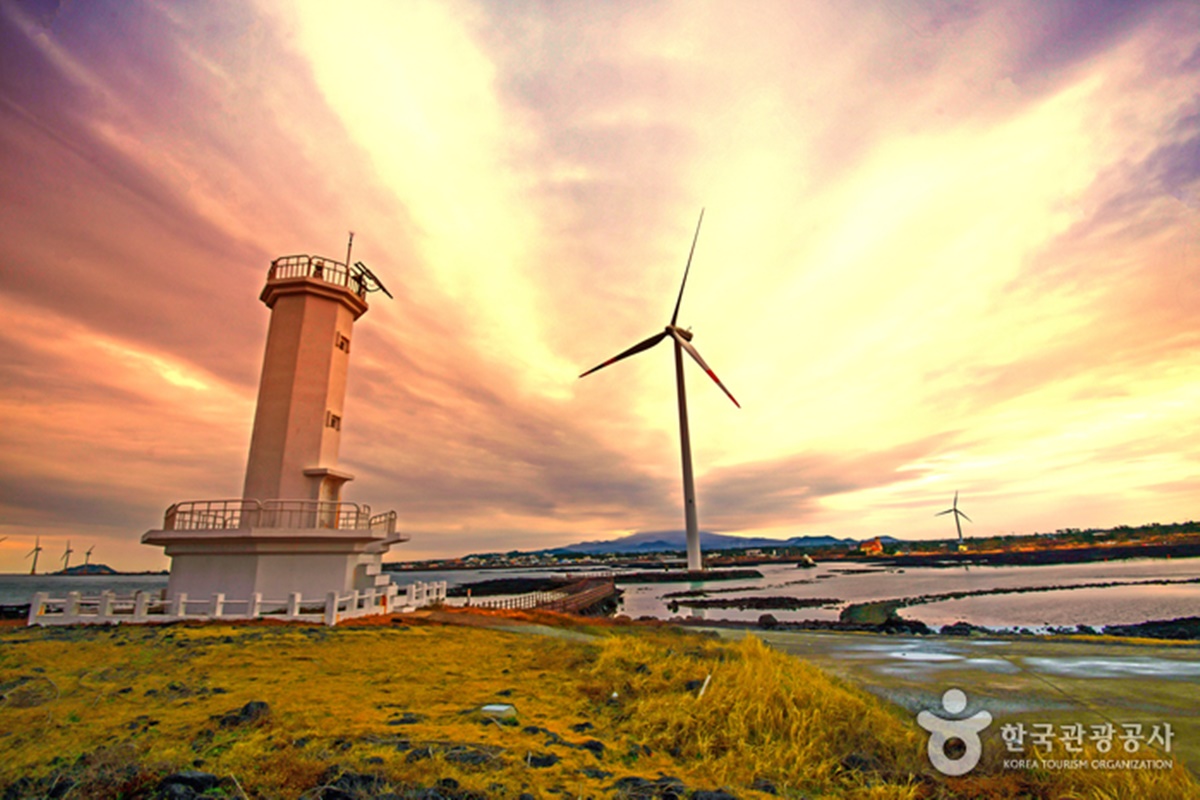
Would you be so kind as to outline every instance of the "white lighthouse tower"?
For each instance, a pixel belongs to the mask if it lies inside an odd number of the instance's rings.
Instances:
[[[351,266],[349,247],[346,262],[310,255],[285,256],[272,261],[261,297],[271,314],[243,492],[241,499],[191,501],[174,504],[166,512],[162,529],[149,531],[142,538],[143,543],[163,546],[172,560],[167,595],[200,599],[221,594],[226,602],[284,600],[298,593],[305,599],[322,600],[330,593],[371,592],[390,598],[394,591],[386,575],[381,574],[381,558],[391,545],[408,538],[396,532],[395,511],[372,515],[368,506],[342,501],[342,488],[353,476],[337,468],[353,323],[368,310],[367,293],[387,290],[361,261]]]

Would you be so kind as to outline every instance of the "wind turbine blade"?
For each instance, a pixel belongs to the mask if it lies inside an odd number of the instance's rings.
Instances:
[[[708,375],[725,393],[738,408],[740,408],[740,404],[729,391],[703,359],[693,345],[672,329],[670,332],[678,344],[689,353],[694,360],[701,366]]]
[[[952,513],[956,510],[952,508],[953,509],[948,509],[942,512],[938,512],[935,516],[940,516]]]
[[[965,513],[966,512],[958,511],[958,515],[966,519],[970,522],[974,522]]]
[[[672,326],[676,324],[681,302],[693,255],[704,214],[704,209],[702,208],[687,261],[683,278],[675,307],[670,322]]]
[[[654,335],[626,350],[614,357],[581,374],[580,378],[584,377],[596,371],[623,359],[653,347],[666,337],[667,333],[664,329],[664,331]]]

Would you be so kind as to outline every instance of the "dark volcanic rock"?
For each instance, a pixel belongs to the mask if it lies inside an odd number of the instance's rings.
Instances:
[[[321,792],[318,796],[323,800],[363,800],[367,798],[375,798],[390,788],[389,782],[380,776],[347,771],[342,773],[339,767],[333,767],[323,775]]]
[[[598,758],[602,757],[605,750],[605,746],[601,741],[593,739],[589,739],[577,745],[577,747],[587,750],[592,753]]]
[[[202,796],[210,790],[217,789],[223,783],[218,776],[210,773],[193,770],[185,770],[167,776],[160,781],[153,796],[158,800],[193,800]]]
[[[926,624],[918,620],[911,620],[905,619],[896,615],[890,615],[885,622],[878,626],[878,630],[885,633],[894,633],[928,635],[933,632]]]
[[[696,609],[717,608],[735,608],[739,610],[796,610],[836,605],[840,605],[842,601],[836,598],[806,598],[785,596],[697,599],[675,600],[672,604]]]
[[[984,631],[985,629],[979,628],[964,621],[959,621],[953,624],[942,626],[940,630],[940,634],[946,636],[969,636],[976,631]]]
[[[421,747],[419,748],[415,748],[408,752],[406,759],[406,763],[414,763],[414,762],[432,757],[433,753],[432,749],[429,747]]]
[[[202,792],[218,786],[222,780],[217,776],[211,773],[193,770],[186,770],[166,776],[159,785],[178,784]]]
[[[474,766],[486,764],[492,760],[493,756],[485,751],[468,748],[456,748],[446,753],[444,757],[447,762]]]
[[[674,800],[686,797],[687,787],[677,778],[665,775],[653,781],[637,776],[628,776],[620,779],[611,786],[619,797],[632,798],[639,800],[646,800],[662,798],[662,800]]]
[[[777,794],[777,789],[774,783],[764,778],[756,778],[751,785],[750,789],[773,795]]]
[[[1160,620],[1128,625],[1110,625],[1103,628],[1103,633],[1114,636],[1126,636],[1180,640],[1193,640],[1200,639],[1200,617],[1182,617],[1169,620]]]
[[[549,767],[557,763],[560,759],[557,755],[549,753],[530,753],[527,757],[527,762],[530,767],[541,768]]]
[[[237,711],[232,711],[214,718],[223,729],[257,722],[265,718],[269,713],[269,705],[262,701],[251,701]]]

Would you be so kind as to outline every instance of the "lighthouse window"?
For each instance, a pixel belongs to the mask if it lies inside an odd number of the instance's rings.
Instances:
[[[340,333],[337,333],[336,337],[336,347],[344,352],[349,353],[350,351],[350,341],[348,337]]]
[[[327,419],[326,426],[340,431],[341,418],[340,416],[327,411]]]

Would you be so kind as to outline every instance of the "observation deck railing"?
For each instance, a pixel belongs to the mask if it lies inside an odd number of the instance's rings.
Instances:
[[[267,278],[268,282],[302,278],[312,278],[348,289],[364,300],[368,291],[369,278],[359,269],[329,258],[307,255],[290,255],[278,258],[271,262]]]
[[[220,530],[256,528],[287,529],[369,530],[395,536],[397,516],[395,510],[372,515],[369,506],[345,502],[306,500],[284,500],[225,499],[217,500],[187,501],[171,505],[164,513],[163,530]]]

